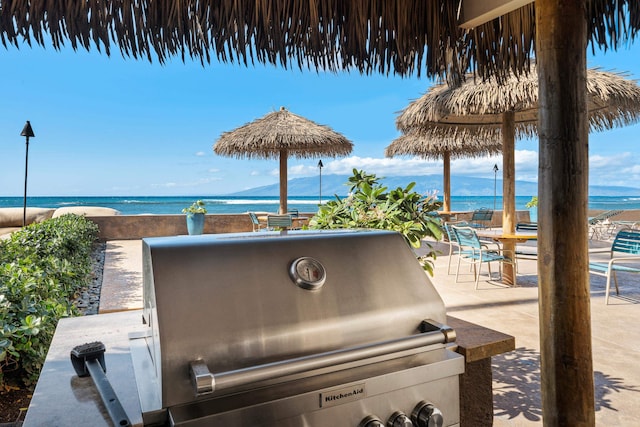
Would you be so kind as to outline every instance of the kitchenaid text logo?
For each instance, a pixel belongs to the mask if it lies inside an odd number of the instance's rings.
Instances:
[[[320,393],[320,407],[329,407],[351,401],[357,400],[366,396],[364,383],[360,384],[356,384],[350,387]]]

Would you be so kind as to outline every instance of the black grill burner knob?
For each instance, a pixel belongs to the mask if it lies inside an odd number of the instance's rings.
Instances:
[[[358,426],[359,427],[385,427],[384,424],[378,417],[370,415],[366,417],[362,420]]]
[[[443,419],[442,412],[432,404],[422,400],[421,402],[417,404],[412,413],[411,418],[415,426],[420,427],[443,427]]]
[[[387,427],[413,427],[414,425],[410,419],[407,415],[401,412],[397,411],[392,414],[387,423]]]

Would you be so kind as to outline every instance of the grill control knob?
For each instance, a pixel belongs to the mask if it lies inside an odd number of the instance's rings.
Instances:
[[[359,427],[385,427],[384,424],[378,417],[370,415],[366,417],[362,420],[358,426]]]
[[[415,426],[420,427],[443,427],[443,419],[442,412],[432,404],[422,400],[421,402],[417,404],[412,413],[411,418]]]
[[[387,423],[387,427],[413,427],[414,425],[410,419],[407,415],[401,412],[397,411],[392,414]]]

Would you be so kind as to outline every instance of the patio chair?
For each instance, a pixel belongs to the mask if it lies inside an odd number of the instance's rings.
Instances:
[[[291,228],[292,224],[292,219],[291,215],[286,214],[282,215],[268,215],[267,218],[267,226],[266,224],[268,230],[282,229],[286,229]]]
[[[444,223],[443,227],[445,232],[446,242],[449,246],[449,256],[447,274],[449,275],[453,273],[450,271],[452,259],[454,254],[454,248],[456,251],[456,253],[459,257],[461,250],[457,240],[455,232],[451,226],[455,225],[459,227],[468,226],[468,223],[464,221],[460,221],[458,222],[452,222]]]
[[[522,222],[516,224],[515,229],[516,231],[525,232],[537,232],[538,230],[538,224],[535,222]]]
[[[616,295],[619,295],[619,288],[616,272],[635,273],[640,273],[640,231],[626,229],[618,232],[612,244],[608,262],[589,262],[589,273],[606,277],[605,304],[608,305],[610,292],[611,277],[613,277],[616,291]],[[629,265],[629,263],[635,263],[635,265]]]
[[[536,260],[538,256],[537,253],[537,242],[533,245],[528,244],[531,242],[526,242],[526,243],[517,245],[515,254],[516,258],[532,260]],[[516,232],[524,233],[529,234],[536,234],[538,230],[538,224],[535,222],[522,222],[516,224],[515,228]]]
[[[251,220],[254,232],[257,232],[264,228],[264,226],[258,219],[255,213],[253,212],[248,212],[248,214]]]
[[[292,208],[287,210],[287,214],[291,215],[293,217],[299,217],[299,210],[294,208]]]
[[[493,210],[485,208],[481,208],[475,210],[472,215],[472,217],[470,221],[469,226],[473,228],[479,228],[483,229],[486,228],[490,228],[493,214]]]
[[[615,232],[615,224],[610,221],[610,218],[623,212],[622,210],[608,210],[588,219],[589,231],[589,239],[608,240],[613,232]]]
[[[487,263],[489,270],[489,278],[491,279],[492,275],[491,268],[491,262],[500,262],[500,276],[502,276],[502,263],[506,263],[514,266],[514,271],[518,271],[515,259],[512,253],[511,256],[506,256],[506,251],[500,249],[490,250],[480,240],[472,227],[458,227],[453,224],[452,228],[456,236],[457,242],[460,248],[456,273],[456,284],[458,281],[460,265],[462,260],[473,266],[475,279],[475,289],[478,289],[479,278],[481,269],[483,263]],[[516,279],[514,274],[514,281],[513,285],[516,286]]]

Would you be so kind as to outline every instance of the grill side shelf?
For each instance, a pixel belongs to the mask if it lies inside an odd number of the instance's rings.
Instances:
[[[448,326],[429,320],[424,320],[420,326],[421,333],[405,337],[306,356],[219,373],[211,373],[205,361],[201,359],[190,362],[190,373],[195,396],[201,396],[221,390],[244,386],[262,381],[272,380],[291,375],[341,364],[362,361],[365,365],[367,359],[396,353],[436,344],[445,344],[455,341],[455,332]]]

